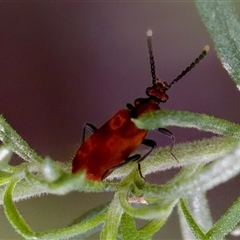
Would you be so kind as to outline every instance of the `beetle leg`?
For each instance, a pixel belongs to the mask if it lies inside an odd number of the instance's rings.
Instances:
[[[178,162],[179,162],[176,157],[173,153],[172,151],[175,144],[175,138],[173,134],[168,130],[164,128],[159,128],[156,130],[171,138],[172,142],[171,140],[170,151],[170,153],[173,158]]]
[[[151,149],[144,155],[138,160],[138,163],[142,162],[146,157],[148,157],[153,150],[157,145],[155,141],[150,139],[143,139],[142,143],[140,143],[149,147],[151,147]]]
[[[105,171],[101,178],[101,180],[103,180],[109,175],[116,169],[125,165],[130,162],[136,161],[141,158],[141,155],[140,154],[136,154],[134,155],[129,157],[123,162],[115,166],[110,168]]]
[[[134,107],[135,106],[129,103],[126,104],[126,105],[129,110],[130,110],[130,114],[131,118],[136,118],[137,117],[136,114],[136,108]]]
[[[82,132],[82,143],[86,141],[88,137],[98,130],[94,125],[90,123],[85,123],[87,124],[84,124]]]
[[[120,164],[113,167],[105,171],[101,178],[102,180],[104,179],[114,171],[114,170],[127,164],[127,163],[137,161],[138,165],[138,168],[140,176],[144,179],[145,179],[142,174],[141,169],[140,162],[142,162],[145,158],[149,156],[149,155],[153,150],[156,146],[157,146],[155,141],[148,139],[144,139],[141,144],[145,145],[152,148],[144,155],[142,157],[140,154],[136,154],[127,158],[125,161]]]
[[[138,170],[141,177],[145,180],[145,179],[142,174],[141,170],[141,166],[140,163],[146,158],[147,158],[157,145],[155,141],[150,139],[143,139],[142,144],[148,146],[152,148],[143,156],[137,161],[138,165]]]
[[[128,103],[127,102],[126,107],[131,111],[135,110],[135,108],[132,104]]]

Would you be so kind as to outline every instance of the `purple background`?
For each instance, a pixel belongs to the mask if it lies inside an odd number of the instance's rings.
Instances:
[[[69,161],[79,146],[82,126],[86,121],[100,126],[127,103],[133,103],[135,98],[145,97],[145,90],[150,84],[151,77],[147,50],[146,33],[148,28],[153,29],[153,45],[157,75],[168,83],[184,70],[186,66],[198,56],[205,44],[210,44],[211,50],[207,58],[181,81],[168,92],[169,98],[168,102],[161,105],[162,108],[192,111],[212,115],[236,122],[240,121],[239,104],[240,94],[217,58],[212,42],[201,21],[193,2],[179,2],[139,3],[141,2],[100,2],[4,3],[0,3],[0,77],[1,88],[0,101],[0,111],[16,131],[42,156],[49,155],[54,159],[60,161]],[[112,198],[113,194],[88,194],[72,193],[64,197],[50,196],[24,201],[17,204],[21,212],[35,231],[50,229],[68,225],[75,218],[88,209]],[[239,176],[225,184],[220,186],[208,193],[215,221],[219,218],[238,196]],[[178,142],[189,141],[213,135],[187,129],[171,128]],[[156,239],[180,239],[178,228],[178,220],[171,217],[160,234],[155,235]],[[0,239],[17,237],[2,212],[0,222]],[[149,181],[161,182],[173,175],[175,171],[155,174]],[[161,145],[169,143],[169,139],[161,135],[149,134]],[[176,230],[172,230],[176,224]]]

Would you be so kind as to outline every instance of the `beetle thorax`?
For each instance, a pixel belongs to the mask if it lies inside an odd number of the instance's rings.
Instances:
[[[149,97],[150,98],[139,98],[134,101],[134,106],[135,108],[133,112],[132,110],[132,117],[136,118],[138,117],[142,114],[149,112],[155,111],[160,109],[159,105],[160,101],[158,99]]]

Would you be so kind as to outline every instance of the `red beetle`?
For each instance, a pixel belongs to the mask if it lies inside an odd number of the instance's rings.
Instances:
[[[136,161],[138,164],[138,168],[141,175],[140,164],[152,151],[157,146],[154,140],[145,139],[148,130],[139,129],[131,120],[133,118],[137,118],[143,114],[153,111],[160,110],[159,103],[164,102],[168,99],[167,91],[198,63],[202,60],[209,50],[208,46],[204,47],[202,53],[175,79],[169,84],[158,79],[155,74],[155,66],[152,48],[152,31],[148,30],[147,35],[148,47],[150,58],[150,62],[152,78],[152,86],[146,89],[147,98],[139,98],[134,101],[134,105],[127,103],[127,109],[120,110],[98,130],[94,125],[88,123],[84,125],[82,144],[76,153],[72,165],[72,174],[81,171],[86,171],[86,178],[95,181],[101,181],[104,179],[116,169],[126,164],[131,161]],[[141,143],[151,148],[144,156],[137,154],[130,156]],[[171,132],[164,128],[158,128],[157,131],[161,132],[172,139],[171,149],[170,154],[175,158],[171,151],[174,145],[174,137]],[[89,138],[85,140],[86,136],[86,131],[93,133]]]

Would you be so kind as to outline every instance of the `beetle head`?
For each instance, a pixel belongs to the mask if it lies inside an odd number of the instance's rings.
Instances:
[[[168,84],[165,82],[163,82],[156,78],[155,83],[153,86],[149,87],[146,89],[146,93],[150,98],[154,98],[156,101],[161,102],[166,102],[168,98],[168,95],[166,94],[166,90],[170,89],[169,88]]]

